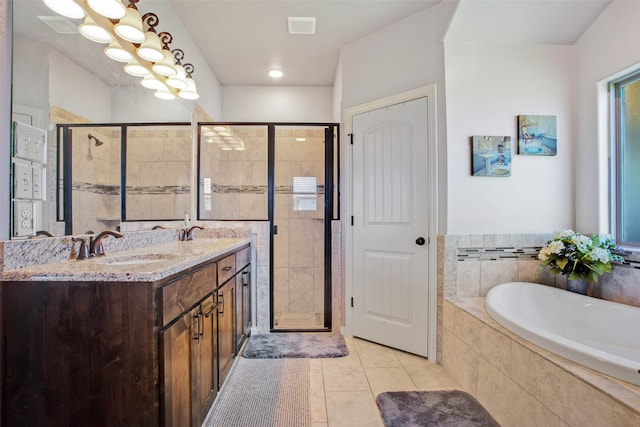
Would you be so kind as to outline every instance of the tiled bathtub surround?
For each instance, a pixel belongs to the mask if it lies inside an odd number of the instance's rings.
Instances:
[[[447,235],[438,237],[438,281],[440,292],[446,297],[470,297],[485,296],[490,289],[498,284],[515,281],[522,281],[540,283],[566,289],[566,277],[553,275],[540,269],[540,263],[537,257],[539,250],[552,238],[552,234],[506,234],[502,235]],[[636,306],[640,306],[640,263],[632,261],[624,265],[614,264],[611,273],[603,275],[596,288],[595,297]]]
[[[444,299],[443,357],[441,363],[465,389],[479,400],[503,426],[531,427],[546,426],[594,426],[627,427],[640,425],[640,388],[596,372],[542,349],[517,336],[496,323],[484,310],[484,298],[474,298]]]

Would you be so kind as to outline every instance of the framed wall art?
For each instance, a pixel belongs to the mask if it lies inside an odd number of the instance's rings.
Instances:
[[[536,115],[518,115],[518,154],[524,155],[556,156],[557,150],[556,116]]]
[[[511,175],[511,161],[512,153],[510,136],[472,136],[472,176],[507,177]]]

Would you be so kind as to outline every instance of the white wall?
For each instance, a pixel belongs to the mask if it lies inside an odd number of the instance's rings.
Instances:
[[[153,91],[139,85],[134,87],[112,87],[110,103],[111,105],[111,121],[115,123],[146,123],[169,122],[191,122],[191,113],[193,109],[193,101],[187,101],[180,99],[168,100],[164,100],[156,98]]]
[[[222,86],[222,120],[228,122],[247,121],[270,122],[298,122],[329,123],[333,122],[333,89],[329,87],[266,86]]]
[[[640,67],[640,2],[614,0],[585,33],[575,45],[576,69],[576,133],[579,146],[575,152],[577,165],[576,176],[577,183],[576,194],[576,227],[587,232],[609,232],[608,215],[608,138],[606,94],[602,94],[603,105],[598,106],[598,82],[608,81],[612,76],[627,73],[630,67]]]
[[[184,52],[185,56],[183,64],[191,63],[194,67],[193,77],[200,97],[197,101],[201,108],[210,116],[216,119],[221,118],[221,87],[216,75],[215,75],[189,35],[181,21],[177,17],[169,1],[143,1],[137,4],[141,13],[152,12],[158,16],[160,21],[158,27],[161,31],[169,31],[173,37],[173,41],[170,46],[172,50],[178,48]],[[225,41],[212,41],[216,43],[222,43]]]
[[[447,99],[448,219],[447,234],[520,233],[543,233],[573,226],[574,163],[573,100],[573,46],[521,46],[465,45],[447,43],[445,47],[447,91]],[[471,177],[471,153],[470,138],[474,135],[512,136],[512,173],[510,177]],[[555,115],[557,119],[558,151],[557,156],[533,156],[517,155],[517,114]]]
[[[49,53],[49,103],[63,108],[68,111],[87,118],[93,122],[106,123],[111,122],[111,88],[102,80],[67,57],[52,49]]]
[[[13,39],[13,45],[15,52],[28,52],[28,54],[17,54],[13,56],[13,81],[12,104],[38,109],[42,112],[42,117],[45,122],[48,116],[49,108],[48,96],[49,92],[49,47],[41,43],[35,42],[23,37],[15,36]]]
[[[342,110],[406,91],[432,84],[437,85],[437,111],[439,203],[439,233],[446,232],[447,179],[446,170],[446,145],[447,137],[445,103],[445,77],[443,36],[451,16],[455,8],[455,2],[446,1],[432,7],[341,48],[342,90]]]

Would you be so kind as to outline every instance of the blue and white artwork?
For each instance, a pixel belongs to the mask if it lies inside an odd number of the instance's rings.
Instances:
[[[511,175],[511,161],[512,153],[510,136],[472,136],[472,176],[506,177]]]
[[[518,153],[521,155],[532,155],[553,156],[557,154],[556,116],[528,115],[520,115],[518,118]]]

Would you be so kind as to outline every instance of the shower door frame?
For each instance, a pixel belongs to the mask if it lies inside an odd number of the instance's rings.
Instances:
[[[197,177],[196,211],[198,220],[207,220],[200,218],[201,208],[200,204],[201,178],[200,164],[201,148],[201,126],[263,126],[267,128],[267,172],[268,176],[267,187],[267,221],[270,225],[269,242],[269,305],[270,313],[269,326],[270,332],[276,333],[287,332],[332,332],[332,220],[340,220],[340,199],[339,195],[340,177],[340,123],[279,122],[197,122],[198,147],[196,163]],[[277,127],[316,127],[325,129],[325,143],[324,222],[324,316],[322,328],[275,328],[274,277],[274,238],[276,229],[274,209],[275,203],[275,163],[276,131]],[[209,219],[213,221],[265,221],[255,219],[239,220]],[[334,199],[334,195],[337,190],[338,197]]]
[[[143,127],[184,126],[192,126],[191,122],[158,122],[148,123],[72,123],[56,124],[56,151],[57,155],[56,162],[56,220],[65,224],[65,235],[73,235],[73,217],[72,186],[73,170],[72,166],[73,136],[72,129],[77,128],[120,128],[120,222],[127,222],[126,205],[126,191],[127,179],[126,175],[127,159],[127,132],[128,128]],[[179,218],[171,219],[135,220],[135,222],[152,221],[170,221],[181,220]],[[62,197],[60,197],[60,179],[62,179]]]

